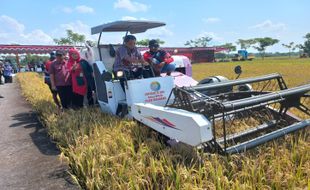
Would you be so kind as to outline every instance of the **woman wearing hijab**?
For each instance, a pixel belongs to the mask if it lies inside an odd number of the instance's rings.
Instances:
[[[71,69],[72,87],[74,95],[73,98],[73,106],[77,108],[79,108],[83,107],[83,103],[84,97],[87,94],[88,105],[94,105],[93,94],[95,87],[93,75],[93,71],[92,67],[86,59],[81,57],[80,53],[75,49],[71,49],[69,52],[69,56],[68,65]]]
[[[75,49],[70,49],[69,52],[68,66],[70,70],[72,82],[73,97],[72,102],[74,108],[82,108],[83,106],[84,96],[86,95],[87,91],[87,80],[85,76],[81,62],[80,56],[79,52]]]

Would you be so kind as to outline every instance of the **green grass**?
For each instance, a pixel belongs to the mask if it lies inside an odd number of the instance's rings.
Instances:
[[[235,155],[228,157],[198,153],[195,149],[181,147],[171,148],[167,147],[158,140],[157,134],[147,128],[132,121],[120,119],[104,114],[97,108],[75,111],[69,110],[62,114],[58,114],[52,101],[50,92],[40,76],[34,73],[20,73],[17,77],[22,89],[23,94],[39,114],[40,120],[49,130],[50,136],[56,141],[62,152],[61,159],[69,164],[71,175],[83,189],[310,189],[310,153],[309,130],[282,138],[240,155]],[[235,63],[221,63],[199,64],[193,66],[194,78],[201,79],[209,75],[224,75],[234,79],[233,69],[235,65],[240,64],[244,71],[243,77],[259,75],[274,72],[282,72],[291,86],[303,83],[310,79],[310,59],[305,59],[291,60],[256,60],[250,63],[245,62]]]

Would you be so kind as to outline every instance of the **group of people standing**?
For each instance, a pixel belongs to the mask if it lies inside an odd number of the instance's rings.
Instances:
[[[84,59],[80,58],[80,53],[75,49],[70,49],[68,53],[69,59],[65,60],[66,52],[59,50],[50,54],[50,60],[46,62],[45,67],[45,83],[49,86],[52,93],[55,104],[60,108],[66,109],[71,108],[75,109],[82,108],[84,104],[84,97],[87,97],[87,101],[88,105],[94,105],[93,93],[95,89],[94,86],[94,82],[92,66]],[[58,99],[58,95],[60,99],[60,103]]]
[[[0,64],[0,84],[8,83],[12,83],[13,81],[13,73],[14,71],[13,66],[10,60],[6,60],[4,64],[1,61]],[[4,81],[1,79],[4,78]]]
[[[75,49],[70,49],[68,53],[68,60],[65,60],[66,53],[62,51],[58,51],[50,54],[50,60],[45,63],[45,83],[48,84],[51,90],[55,104],[59,107],[64,109],[71,108],[75,109],[83,107],[84,97],[87,97],[87,101],[90,106],[94,104],[93,94],[95,90],[94,78],[92,66],[88,63],[86,59],[81,58],[80,53]],[[114,78],[120,80],[123,90],[124,88],[124,81],[130,79],[146,78],[158,76],[162,73],[169,75],[175,70],[174,60],[169,53],[161,49],[157,40],[150,40],[149,45],[149,51],[147,51],[142,55],[136,46],[136,38],[132,35],[125,36],[123,45],[117,49],[115,57],[115,62],[113,66]],[[117,75],[121,70],[122,76]],[[58,95],[60,99],[60,103],[58,100]]]

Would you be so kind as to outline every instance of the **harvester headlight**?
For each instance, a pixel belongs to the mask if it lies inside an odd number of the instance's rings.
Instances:
[[[118,78],[123,77],[124,74],[123,71],[119,71],[118,70],[117,75]]]

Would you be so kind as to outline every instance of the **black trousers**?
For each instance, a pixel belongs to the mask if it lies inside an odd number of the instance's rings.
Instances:
[[[93,92],[92,94],[93,89],[89,87],[88,86],[87,93],[87,97],[88,105],[90,106],[94,105]]]
[[[95,104],[93,96],[93,91],[96,91],[94,78],[93,77],[89,77],[88,79],[87,77],[87,98],[88,104],[89,106],[93,106]]]
[[[4,76],[5,80],[5,83],[12,83],[13,79],[12,81],[12,76]]]
[[[72,103],[72,107],[75,109],[83,108],[83,106],[84,96],[76,93],[73,93]]]
[[[71,108],[72,106],[72,101],[73,97],[72,86],[57,86],[57,91],[60,98],[62,107],[65,109]]]

